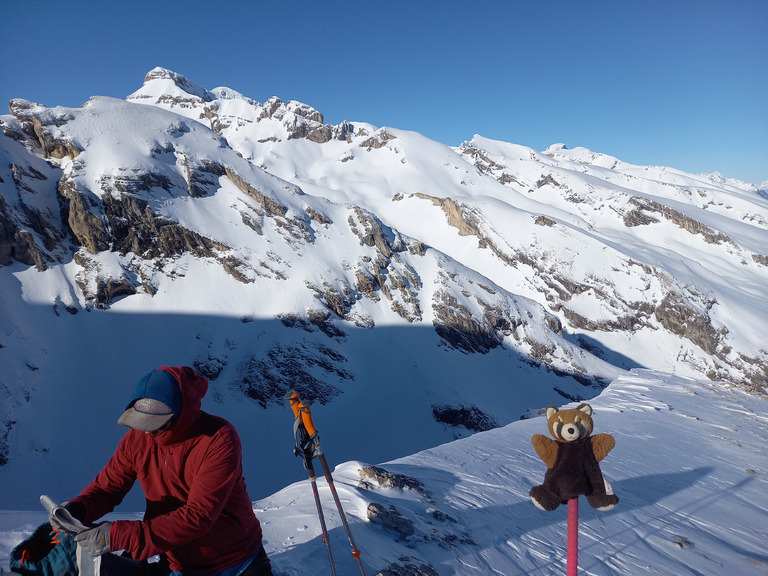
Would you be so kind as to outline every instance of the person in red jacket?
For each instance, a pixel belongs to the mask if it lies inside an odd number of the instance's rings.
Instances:
[[[110,460],[87,488],[64,505],[70,513],[91,528],[77,535],[75,539],[91,556],[100,556],[112,551],[121,551],[135,561],[144,562],[157,554],[165,558],[173,576],[272,576],[271,565],[263,546],[261,525],[253,512],[242,471],[240,438],[231,423],[201,410],[201,401],[208,389],[208,381],[190,367],[163,367],[149,373],[140,380],[128,405],[118,423],[129,427]],[[116,507],[138,479],[146,499],[146,509],[143,520],[93,523]]]

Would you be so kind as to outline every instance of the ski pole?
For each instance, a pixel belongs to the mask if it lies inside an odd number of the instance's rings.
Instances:
[[[567,572],[566,576],[577,576],[578,570],[578,497],[568,499],[567,534]]]
[[[327,482],[329,486],[341,520],[345,530],[352,549],[352,556],[356,559],[361,572],[362,576],[366,576],[364,568],[360,559],[361,553],[356,545],[336,490],[334,481],[329,467],[321,446],[318,433],[313,423],[310,408],[310,404],[303,403],[297,393],[298,405],[298,410],[301,416],[302,423],[307,432],[314,443],[315,448],[315,452],[320,462]]]
[[[309,478],[313,493],[322,532],[323,540],[326,547],[333,576],[337,575],[324,515],[318,491],[315,473],[312,461],[312,454],[307,452],[306,448],[309,438],[305,438],[304,441],[300,440],[300,432],[299,427],[303,428],[299,414],[300,401],[296,392],[293,392],[286,396],[294,412],[295,418],[294,432],[296,443],[294,450],[295,454],[302,457],[305,469],[308,471]]]

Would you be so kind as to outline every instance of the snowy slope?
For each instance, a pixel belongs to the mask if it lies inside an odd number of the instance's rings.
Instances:
[[[768,459],[764,449],[768,427],[765,400],[719,384],[638,369],[619,378],[592,402],[596,432],[612,433],[618,445],[600,465],[621,501],[611,512],[597,512],[580,499],[579,566],[583,575],[760,575],[768,571],[765,543],[768,536]],[[334,444],[321,434],[326,415],[318,406],[314,414],[350,527],[368,574],[410,565],[411,569],[388,573],[456,575],[565,574],[566,538],[566,508],[543,513],[528,500],[528,489],[542,481],[544,469],[529,440],[534,433],[547,433],[544,417],[536,417],[378,465],[400,482],[384,487],[371,477],[362,488],[360,471],[371,463],[355,461],[339,463],[334,457]],[[308,573],[330,573],[310,488],[298,459],[294,464],[296,482],[253,505],[263,525],[266,545],[277,575],[294,576]],[[339,575],[360,574],[324,478],[318,481]],[[39,512],[0,512],[0,565],[4,564],[11,546],[46,518]],[[370,505],[385,507],[399,522],[386,525],[367,517]]]
[[[629,574],[764,574],[768,568],[764,544],[768,535],[768,460],[763,449],[766,438],[766,401],[714,384],[645,371],[636,371],[613,382],[593,403],[596,432],[611,432],[618,444],[601,465],[621,501],[615,510],[605,513],[593,510],[581,499],[580,566],[584,575]],[[422,490],[358,489],[360,463],[345,463],[336,470],[349,513],[356,519],[353,535],[375,573],[402,556],[432,566],[438,574],[564,574],[566,509],[548,513],[536,509],[526,497],[530,487],[541,482],[544,468],[529,443],[533,433],[547,433],[544,418],[533,418],[381,465],[389,472],[410,477],[424,484]],[[304,481],[255,504],[257,513],[263,519],[275,562],[286,574],[300,574],[303,568],[324,561],[308,486]],[[413,523],[413,534],[405,537],[378,524],[364,522],[370,502],[395,507],[400,515]],[[332,532],[335,550],[346,552],[343,532],[337,528]],[[336,552],[346,563],[345,574],[354,574],[352,559]]]
[[[532,298],[556,312],[570,332],[630,359],[629,366],[645,366],[690,376],[709,373],[717,379],[740,379],[731,367],[765,362],[765,319],[768,313],[764,290],[768,277],[768,205],[753,186],[717,175],[690,175],[668,167],[634,166],[607,155],[557,144],[542,152],[477,136],[453,150],[415,133],[357,122],[332,127],[322,124],[322,115],[311,107],[274,98],[262,105],[227,89],[214,89],[209,100],[180,97],[180,86],[158,68],[129,100],[163,107],[211,126],[244,158],[312,194],[365,207],[388,225],[445,253],[491,279],[510,292]],[[710,338],[706,360],[684,339],[672,345],[659,335],[656,319],[636,310],[639,302],[658,304],[671,293],[724,336]],[[444,199],[452,200],[460,214],[446,217]],[[631,329],[604,328],[605,323],[618,318]],[[763,370],[757,369],[757,381],[766,378]],[[576,286],[563,288],[562,277]]]
[[[79,490],[106,460],[121,430],[113,424],[134,382],[153,366],[191,364],[204,371],[212,383],[207,409],[234,419],[244,438],[277,439],[288,424],[282,394],[293,387],[329,406],[334,419],[344,421],[364,402],[398,414],[389,419],[376,412],[377,425],[352,436],[336,431],[343,453],[387,459],[441,443],[469,432],[465,426],[452,427],[434,419],[434,407],[453,406],[477,409],[491,425],[513,421],[532,408],[563,397],[592,396],[621,370],[564,339],[553,316],[535,301],[511,293],[443,253],[380,223],[376,216],[353,204],[333,202],[307,193],[245,161],[217,134],[172,112],[108,98],[92,98],[82,109],[48,109],[27,103],[15,103],[17,117],[4,117],[5,127],[19,139],[3,139],[14,166],[23,164],[27,124],[42,124],[50,145],[80,152],[49,157],[50,173],[44,180],[31,170],[4,178],[3,197],[22,223],[28,207],[45,192],[63,195],[71,208],[66,225],[60,223],[56,201],[42,207],[36,218],[48,226],[29,226],[29,235],[40,235],[40,266],[12,262],[0,273],[2,352],[10,367],[2,376],[6,464],[0,467],[0,480],[16,488],[0,493],[0,506],[30,505],[45,486],[48,470],[65,468],[73,443],[95,456],[91,465],[58,481],[63,494]],[[265,442],[257,455],[245,458],[254,496],[267,494],[283,486],[291,457],[289,442]],[[102,398],[106,410],[92,416],[86,411],[92,397]],[[104,436],[93,435],[90,427],[67,425],[71,419],[104,429]],[[85,245],[69,254],[65,248],[77,241]],[[261,459],[276,463],[264,472]],[[423,430],[419,436],[411,433],[414,424]],[[377,431],[391,439],[380,443]],[[56,411],[64,404],[72,413]],[[86,207],[73,215],[72,206]]]

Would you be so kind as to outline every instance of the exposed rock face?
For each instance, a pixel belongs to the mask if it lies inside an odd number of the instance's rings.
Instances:
[[[81,291],[86,304],[90,308],[94,307],[100,309],[108,308],[111,303],[118,298],[138,293],[133,281],[128,279],[125,270],[120,277],[114,277],[102,271],[97,261],[82,252],[74,253],[74,261],[81,266],[82,270],[76,277],[77,284]]]
[[[377,573],[376,576],[438,576],[438,573],[434,567],[428,563],[422,560],[408,556],[400,556],[398,560]]]
[[[122,254],[132,252],[145,258],[170,257],[190,253],[200,257],[213,257],[215,248],[224,249],[223,245],[218,244],[161,216],[153,214],[147,202],[134,195],[125,193],[124,183],[102,182],[106,191],[100,198],[88,192],[81,192],[73,180],[65,175],[59,182],[59,191],[64,202],[63,212],[67,215],[67,222],[74,238],[91,253],[114,250]],[[164,180],[143,174],[141,189],[147,190],[159,184],[161,188]],[[113,195],[111,189],[116,190],[117,194]]]
[[[71,140],[56,134],[55,129],[63,122],[71,119],[71,116],[56,115],[39,105],[23,100],[15,99],[10,101],[9,106],[10,111],[18,120],[25,134],[33,138],[37,142],[44,157],[59,159],[67,157],[74,159],[82,152],[82,148]]]
[[[386,528],[397,533],[400,539],[404,540],[414,534],[414,528],[413,521],[402,516],[394,505],[387,507],[377,503],[369,503],[367,510],[367,516],[368,520],[374,523],[381,524]]]
[[[447,291],[436,292],[436,301],[432,304],[436,319],[432,322],[438,335],[452,347],[470,353],[480,353],[485,354],[501,344],[503,337],[490,322],[481,321],[474,317],[468,308],[460,303],[457,298]],[[504,326],[504,320],[500,318],[499,322]]]
[[[268,351],[264,358],[253,356],[249,357],[238,369],[239,374],[231,386],[241,391],[249,398],[256,401],[264,408],[270,403],[283,404],[286,393],[292,390],[298,391],[303,400],[325,404],[341,392],[338,383],[348,380],[354,380],[354,375],[342,367],[347,361],[345,356],[333,348],[321,344],[308,342],[305,346],[282,345],[278,344]],[[323,375],[322,379],[312,374],[319,368]]]
[[[625,225],[629,227],[640,225],[646,225],[660,221],[647,213],[658,214],[662,217],[676,224],[681,228],[693,234],[701,234],[707,243],[718,244],[725,242],[735,245],[733,241],[726,235],[716,231],[679,211],[651,200],[632,196],[630,203],[637,206],[637,210],[633,210],[625,216]]]
[[[397,232],[384,227],[379,220],[356,207],[348,220],[351,230],[359,237],[361,244],[377,248],[378,256],[360,263],[360,267],[356,273],[357,279],[356,291],[374,300],[379,300],[378,293],[383,294],[385,298],[391,302],[392,309],[409,322],[421,320],[422,314],[418,294],[422,286],[420,279],[416,270],[401,259],[397,254],[406,250],[405,243]]]
[[[445,549],[452,550],[461,545],[476,545],[466,526],[460,526],[457,520],[439,509],[442,503],[424,490],[423,484],[415,478],[402,474],[394,473],[377,466],[364,466],[360,471],[361,482],[358,487],[369,492],[367,496],[370,500],[367,509],[367,517],[373,523],[381,525],[386,533],[391,535],[396,541],[405,542],[408,547],[415,549],[420,546],[433,544]],[[379,574],[431,574],[429,565],[410,558],[400,558]],[[403,502],[400,508],[391,503],[393,493],[398,497],[398,502]],[[414,501],[418,503],[415,507],[407,504]],[[404,491],[410,492],[406,497],[402,498]]]
[[[496,292],[493,288],[481,284],[479,288],[486,293],[485,297],[476,296],[473,303],[473,309],[468,308],[469,302],[461,302],[456,294],[469,294],[468,289],[475,284],[471,280],[462,278],[445,270],[441,270],[440,275],[443,288],[436,291],[433,296],[432,309],[434,315],[433,326],[438,335],[450,346],[467,353],[478,353],[485,354],[500,345],[506,337],[510,336],[517,340],[521,339],[519,329],[524,329],[526,321],[505,299],[503,295]]]
[[[492,416],[484,413],[477,406],[469,406],[433,405],[433,415],[436,421],[447,424],[454,427],[458,426],[462,426],[473,432],[478,432],[490,430],[499,426]]]
[[[709,354],[716,355],[719,351],[720,339],[722,335],[715,330],[709,317],[693,308],[680,294],[670,292],[663,299],[656,308],[654,315],[665,328],[688,339],[700,347]],[[707,304],[712,307],[714,302]]]
[[[451,198],[437,198],[422,193],[418,193],[414,196],[429,200],[435,205],[441,207],[448,219],[449,224],[457,229],[460,235],[465,236],[476,235],[474,236],[483,237],[477,226],[477,220],[473,217],[469,211],[465,210]]]
[[[382,148],[390,141],[395,139],[396,137],[384,129],[381,129],[374,135],[360,143],[360,147],[366,148],[369,150]]]
[[[395,488],[401,490],[409,490],[417,493],[426,499],[431,501],[431,499],[424,490],[424,484],[415,478],[402,474],[393,473],[381,467],[370,465],[360,468],[360,474],[361,480],[359,486],[364,489],[369,490],[377,488]]]

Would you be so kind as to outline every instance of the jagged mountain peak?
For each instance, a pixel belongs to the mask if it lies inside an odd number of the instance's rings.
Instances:
[[[323,114],[311,106],[294,100],[284,101],[275,95],[261,103],[227,87],[218,87],[209,91],[189,81],[181,75],[163,68],[155,68],[147,76],[143,87],[127,97],[129,101],[161,107],[203,123],[218,133],[231,138],[234,132],[243,131],[247,133],[247,139],[251,141],[283,139],[307,139],[317,142],[326,142],[332,139],[346,139],[355,128],[349,123],[343,122],[337,126],[325,125]],[[248,145],[241,152],[249,153]]]
[[[139,90],[128,96],[129,100],[149,99],[162,97],[174,99],[181,101],[198,99],[204,102],[208,102],[216,98],[214,94],[201,86],[188,80],[185,76],[162,67],[156,67],[146,74],[143,85]]]

